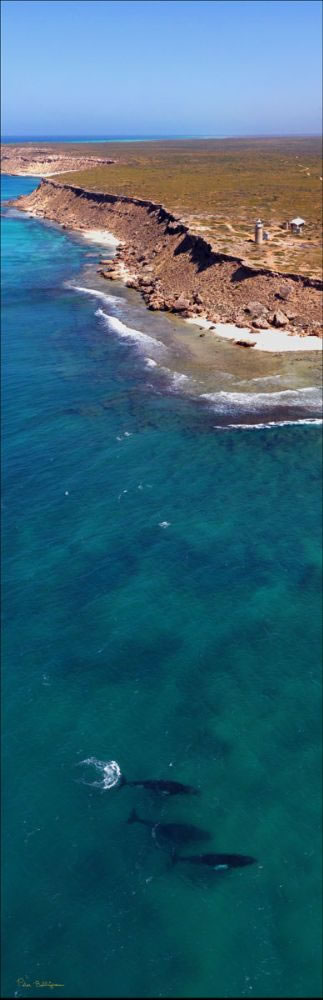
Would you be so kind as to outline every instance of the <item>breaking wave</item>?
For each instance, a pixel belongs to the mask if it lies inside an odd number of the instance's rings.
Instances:
[[[77,292],[101,299],[103,301],[107,304],[113,306],[113,305],[124,304],[124,299],[118,296],[108,294],[99,290],[90,288],[88,287],[78,286],[68,282],[65,286]]]
[[[148,368],[153,368],[157,366],[157,362],[154,360],[148,357],[145,358],[146,366]]]
[[[159,348],[165,349],[161,341],[158,340],[139,330],[129,327],[116,317],[111,316],[106,313],[100,308],[96,310],[95,315],[101,318],[106,324],[110,330],[121,337],[135,340],[140,345],[144,346],[149,344],[150,346],[155,345]]]
[[[201,398],[206,400],[214,409],[215,413],[222,417],[232,418],[246,416],[245,426],[249,423],[248,416],[254,418],[252,426],[264,426],[300,422],[322,422],[322,399],[321,390],[315,386],[307,388],[291,389],[265,393],[245,393],[220,391],[216,393],[208,393],[202,394]],[[234,426],[239,426],[235,421]]]
[[[174,391],[180,391],[186,385],[188,388],[189,383],[193,383],[194,379],[190,376],[176,372],[176,371],[173,372],[169,369],[164,368],[161,370],[165,371],[170,379],[172,387]]]
[[[263,422],[249,424],[247,423],[229,423],[218,425],[214,425],[214,428],[222,431],[232,429],[255,430],[288,426],[303,425],[316,425],[318,426],[323,424],[323,418],[300,418],[293,420],[278,420]]]

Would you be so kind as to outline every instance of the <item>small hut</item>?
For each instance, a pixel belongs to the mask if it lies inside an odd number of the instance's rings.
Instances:
[[[290,226],[292,233],[296,235],[300,235],[302,233],[302,229],[305,223],[305,222],[302,218],[298,217],[297,217],[290,221]]]

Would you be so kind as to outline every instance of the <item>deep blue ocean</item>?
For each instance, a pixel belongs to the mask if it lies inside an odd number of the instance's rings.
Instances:
[[[81,275],[99,259],[100,248],[54,226],[6,209],[2,221],[2,374],[3,678],[3,996],[108,997],[321,997],[321,426],[301,423],[252,429],[220,427],[211,409],[189,394],[174,391],[145,364],[136,337],[120,336],[121,326],[105,324],[92,297],[70,287],[85,285]],[[126,823],[132,807],[146,820],[197,824],[211,833],[209,845],[188,844],[178,853],[233,852],[255,856],[255,865],[218,872],[187,863],[173,863],[172,854],[145,825]],[[138,787],[102,787],[104,765],[113,759],[129,779],[170,778],[198,787],[200,795],[160,798]],[[10,176],[3,180],[3,199],[32,190],[37,180]],[[126,309],[137,309],[135,292]]]

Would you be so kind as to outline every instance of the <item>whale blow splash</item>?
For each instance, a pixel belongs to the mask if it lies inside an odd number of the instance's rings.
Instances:
[[[102,790],[106,790],[118,785],[121,780],[121,770],[119,765],[115,760],[107,761],[101,761],[94,757],[90,757],[80,762],[80,765],[86,765],[93,766],[102,776],[100,780],[89,782],[82,778],[82,783],[101,788]]]

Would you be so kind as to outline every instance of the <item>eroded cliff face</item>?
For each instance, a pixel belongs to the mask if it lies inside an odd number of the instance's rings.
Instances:
[[[239,259],[215,253],[204,238],[191,233],[186,225],[160,205],[144,200],[84,190],[76,186],[45,180],[32,194],[16,199],[15,206],[36,215],[55,221],[68,228],[80,230],[107,230],[121,242],[114,263],[105,265],[103,273],[110,278],[123,276],[129,285],[139,289],[150,308],[172,310],[184,316],[200,315],[214,322],[234,322],[240,326],[261,327],[280,326],[298,333],[321,333],[321,282],[297,275],[276,274],[266,269],[258,270],[248,267]]]

